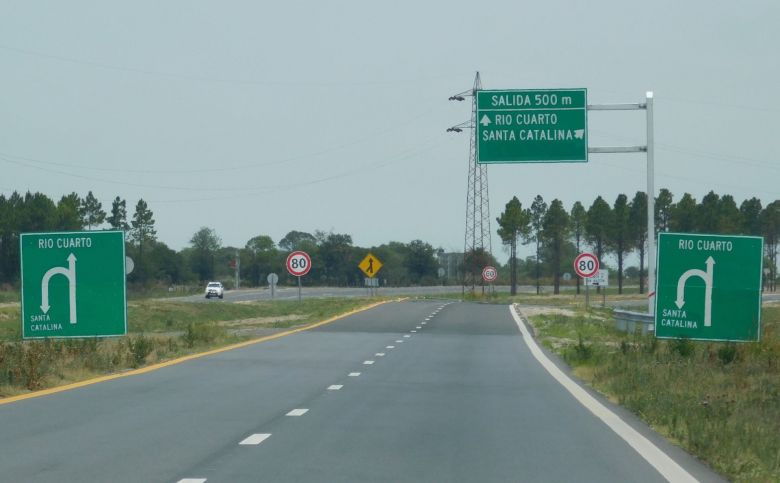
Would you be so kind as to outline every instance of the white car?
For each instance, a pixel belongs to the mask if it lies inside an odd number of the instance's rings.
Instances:
[[[209,282],[205,290],[205,298],[209,299],[210,297],[215,296],[221,299],[223,299],[224,289],[223,285],[219,282]]]

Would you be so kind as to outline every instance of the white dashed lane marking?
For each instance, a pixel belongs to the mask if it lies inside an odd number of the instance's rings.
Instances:
[[[261,434],[254,434],[248,437],[239,443],[241,445],[258,445],[267,439],[272,435],[270,434],[259,433]]]
[[[308,412],[310,410],[306,409],[294,409],[292,410],[285,415],[287,416],[301,416]]]
[[[418,331],[414,330],[409,331],[412,333],[416,333]]]
[[[208,480],[205,478],[186,478],[178,481],[177,483],[204,483]]]
[[[361,375],[361,373],[359,372],[352,372],[347,375],[350,377],[357,377]]]
[[[402,336],[405,338],[410,338],[411,336],[412,335],[407,335],[409,334]]]
[[[395,347],[396,346],[389,345],[385,347],[387,348],[385,349],[394,349]]]
[[[376,353],[375,356],[380,357],[386,356],[385,355],[385,353]]]
[[[420,326],[416,326],[416,330],[417,328],[418,330],[423,328]]]
[[[370,365],[374,364],[375,361],[371,360],[367,360],[362,364],[366,365]]]
[[[394,342],[399,343],[403,343],[403,340],[397,340]]]
[[[331,385],[326,389],[334,391],[339,390],[344,386],[342,385]]]

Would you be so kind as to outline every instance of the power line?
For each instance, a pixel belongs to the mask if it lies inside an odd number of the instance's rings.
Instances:
[[[370,80],[354,81],[336,80],[316,81],[264,80],[233,78],[224,78],[186,74],[130,67],[51,54],[38,51],[0,44],[0,49],[18,54],[102,69],[139,74],[144,75],[191,81],[228,84],[268,86],[291,86],[295,87],[306,86],[373,85],[391,85],[413,83],[424,81],[463,76],[463,73],[452,73],[418,78],[386,80]]]

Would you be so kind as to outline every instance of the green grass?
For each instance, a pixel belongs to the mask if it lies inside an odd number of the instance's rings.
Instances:
[[[149,299],[128,302],[128,336],[116,338],[20,341],[20,310],[18,306],[0,307],[0,397],[8,396],[59,385],[142,366],[254,338],[288,328],[308,325],[358,308],[380,300],[362,298],[334,299],[308,299],[300,303],[296,301],[278,301],[243,303],[231,303],[220,301],[197,303]]]
[[[20,301],[20,294],[18,291],[10,290],[0,290],[0,304],[18,302]]]
[[[711,343],[682,340],[665,341],[637,334],[626,334],[615,330],[607,312],[596,310],[590,312],[578,311],[576,316],[552,315],[533,316],[531,320],[543,344],[560,354],[580,377],[613,400],[633,411],[660,432],[702,459],[734,481],[780,481],[780,351],[780,306],[764,306],[762,317],[764,333],[759,343]]]

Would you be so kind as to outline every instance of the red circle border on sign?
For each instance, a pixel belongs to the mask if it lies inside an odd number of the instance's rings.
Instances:
[[[492,282],[498,279],[498,272],[496,268],[492,266],[487,266],[483,268],[482,273],[482,277],[485,282]],[[494,278],[489,278],[486,276],[486,272],[490,269],[492,269],[495,274]]]
[[[578,255],[575,259],[573,265],[575,271],[580,277],[585,278],[589,278],[593,276],[598,273],[600,266],[599,260],[595,255],[591,253],[586,252]],[[592,258],[595,263],[595,268],[593,272],[589,274],[580,271],[577,267],[579,261],[583,258]]]
[[[288,256],[286,260],[286,268],[289,273],[294,276],[301,277],[306,275],[310,270],[312,265],[310,256],[306,252],[302,251],[292,251]],[[300,273],[296,273],[291,266],[291,259],[297,255],[301,255],[307,260],[307,265],[305,271]]]

